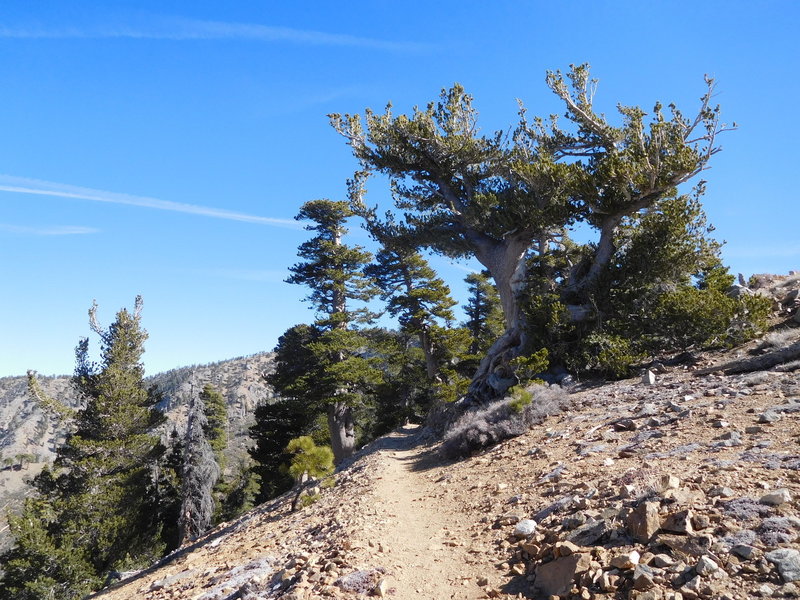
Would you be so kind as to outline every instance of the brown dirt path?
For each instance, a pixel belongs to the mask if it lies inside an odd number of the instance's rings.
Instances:
[[[420,443],[418,429],[410,425],[381,440],[380,470],[370,494],[375,514],[370,523],[365,523],[361,547],[365,548],[364,558],[387,568],[386,581],[392,597],[467,600],[487,597],[477,583],[474,568],[469,568],[468,545],[465,533],[474,520],[465,506],[443,501],[443,490],[448,482],[443,476],[444,468],[437,464],[429,449]]]

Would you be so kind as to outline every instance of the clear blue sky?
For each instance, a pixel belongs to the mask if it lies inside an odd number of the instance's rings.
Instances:
[[[148,373],[271,349],[285,328],[314,318],[301,299],[306,291],[282,282],[306,233],[291,220],[303,202],[317,197],[341,199],[355,163],[342,139],[329,127],[325,114],[383,107],[391,99],[399,111],[435,99],[440,89],[459,81],[475,96],[485,132],[510,127],[516,116],[516,97],[524,100],[532,115],[564,111],[544,85],[545,71],[587,61],[600,82],[596,101],[611,115],[617,102],[651,108],[655,100],[673,101],[690,113],[704,89],[703,74],[714,75],[725,120],[738,122],[739,129],[722,137],[723,152],[714,158],[704,206],[719,238],[729,241],[723,255],[735,272],[787,272],[800,267],[799,213],[794,115],[800,94],[799,3],[734,1],[686,2],[541,1],[271,2],[152,1],[124,2],[5,0],[0,8],[0,259],[0,375],[72,372],[75,342],[88,333],[86,310],[96,298],[104,324],[139,294],[144,296],[143,322],[150,334],[145,357]],[[465,270],[438,259],[433,264],[458,289]],[[385,194],[373,183],[371,201]],[[368,242],[356,228],[352,242]]]

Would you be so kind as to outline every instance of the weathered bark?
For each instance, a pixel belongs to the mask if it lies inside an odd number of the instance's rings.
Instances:
[[[328,407],[327,419],[331,438],[331,445],[334,455],[334,461],[337,465],[343,460],[349,457],[353,454],[355,442],[355,435],[352,408],[342,402],[332,402]]]
[[[429,333],[426,328],[420,328],[419,338],[420,344],[424,354],[426,370],[426,374],[429,381],[433,381],[438,377],[439,366],[435,358],[435,350],[433,342]]]
[[[580,277],[571,277],[561,296],[566,300],[582,299],[586,292],[596,286],[602,274],[608,266],[615,252],[614,236],[623,216],[623,214],[606,217],[600,227],[600,236],[591,265],[586,273]]]
[[[499,294],[506,324],[506,331],[492,346],[482,360],[471,382],[466,403],[482,404],[502,396],[509,388],[518,382],[509,361],[521,354],[526,344],[525,324],[519,300],[526,283],[526,256],[530,242],[529,236],[520,236],[498,242],[476,254],[477,258],[487,269],[494,280]]]

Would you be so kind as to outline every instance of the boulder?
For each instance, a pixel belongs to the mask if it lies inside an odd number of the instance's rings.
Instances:
[[[676,533],[687,534],[693,533],[693,528],[691,523],[692,515],[692,511],[688,510],[683,510],[668,515],[667,517],[661,525],[661,528],[667,531]]]
[[[788,489],[783,488],[772,491],[762,496],[759,501],[762,504],[777,506],[791,501],[792,497]]]
[[[784,582],[789,582],[800,581],[800,551],[795,549],[781,548],[765,554],[765,558],[776,566]]]
[[[535,574],[534,590],[544,597],[568,595],[571,589],[576,575],[587,571],[590,567],[591,559],[588,554],[574,554],[569,556],[562,557],[536,567]]]
[[[632,538],[637,541],[644,544],[648,543],[660,528],[659,502],[642,502],[628,515],[627,524],[628,530]]]

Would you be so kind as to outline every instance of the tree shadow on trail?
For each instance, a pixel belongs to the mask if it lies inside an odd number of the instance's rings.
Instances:
[[[370,443],[353,456],[353,461],[372,453],[383,451],[406,452],[417,449],[415,453],[405,456],[396,456],[397,460],[407,464],[410,470],[417,472],[426,471],[455,462],[444,458],[438,452],[438,440],[424,426],[408,425],[399,428],[390,434],[382,437]],[[353,463],[348,462],[347,466]]]

